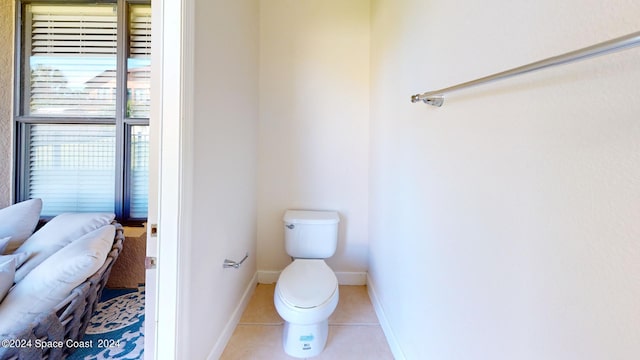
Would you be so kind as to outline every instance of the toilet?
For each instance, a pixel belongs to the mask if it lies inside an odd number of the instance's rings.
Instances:
[[[284,224],[286,252],[293,258],[293,262],[286,267],[279,276],[274,293],[274,301],[277,312],[285,321],[283,333],[283,348],[288,355],[299,358],[306,358],[316,356],[322,352],[326,344],[328,333],[328,319],[337,306],[339,297],[338,282],[333,270],[325,263],[324,259],[333,256],[337,248],[339,215],[333,211],[319,211],[287,210],[283,218]]]

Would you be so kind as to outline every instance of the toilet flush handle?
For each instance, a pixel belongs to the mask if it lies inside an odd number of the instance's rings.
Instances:
[[[295,227],[295,225],[293,224],[286,224],[288,225],[284,225],[289,229],[294,229]]]

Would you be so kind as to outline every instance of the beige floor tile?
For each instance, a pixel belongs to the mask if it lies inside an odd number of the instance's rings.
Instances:
[[[275,284],[258,284],[252,297],[240,320],[240,324],[282,324],[285,322],[278,314],[274,304],[273,295],[274,297]]]
[[[339,302],[335,312],[330,318],[329,336],[326,348],[319,356],[312,359],[333,359],[348,360],[368,359],[378,360],[393,359],[385,338],[374,311],[368,295],[366,286],[340,286],[340,293]],[[225,360],[267,360],[296,359],[287,355],[282,348],[282,334],[284,322],[277,313],[273,301],[273,295],[275,288],[275,284],[259,284],[229,342],[221,358]]]
[[[336,309],[329,319],[329,324],[380,324],[370,301],[366,286],[347,286],[341,285],[339,288],[339,302]]]
[[[223,360],[275,360],[296,359],[287,355],[283,350],[281,341],[282,337],[283,325],[238,325],[235,330],[220,359]]]
[[[312,359],[324,360],[342,359],[349,360],[393,360],[394,358],[389,348],[385,337],[380,326],[364,325],[331,325],[329,329],[329,337],[324,351],[318,356]]]

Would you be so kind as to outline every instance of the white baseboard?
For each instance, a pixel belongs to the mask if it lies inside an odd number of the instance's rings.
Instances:
[[[336,272],[336,276],[340,285],[367,285],[367,272]]]
[[[340,285],[367,285],[367,272],[335,272],[336,276]],[[271,284],[276,283],[280,275],[281,271],[258,271],[257,279],[258,283],[265,284]]]
[[[369,296],[382,329],[384,333],[391,351],[393,355],[395,360],[404,360],[406,359],[385,314],[376,292],[375,285],[370,277],[367,273],[367,287]]]
[[[255,290],[258,280],[258,273],[255,273],[244,292],[239,302],[231,316],[218,340],[206,359],[211,360],[216,360],[220,358],[228,342],[231,338],[235,329]]]
[[[281,272],[279,271],[258,271],[258,283],[263,284],[272,284],[276,283],[278,279]]]

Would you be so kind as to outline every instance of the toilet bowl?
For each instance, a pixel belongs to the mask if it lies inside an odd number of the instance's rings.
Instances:
[[[302,358],[315,356],[321,353],[325,346],[328,334],[328,318],[334,311],[338,303],[339,295],[338,282],[333,270],[321,259],[296,259],[288,266],[284,270],[279,277],[274,294],[274,301],[276,310],[285,321],[282,343],[286,353],[292,356]]]

